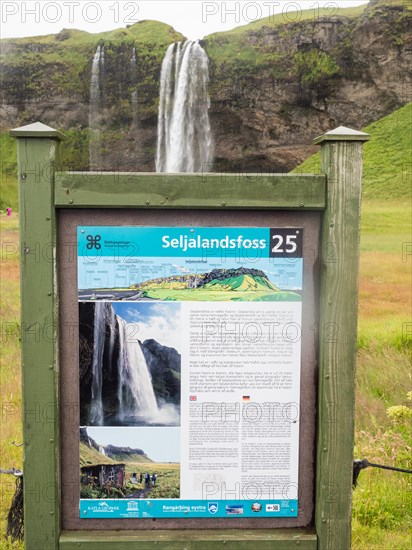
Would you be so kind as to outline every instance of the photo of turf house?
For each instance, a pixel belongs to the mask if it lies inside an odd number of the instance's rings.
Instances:
[[[125,463],[112,463],[110,464],[92,464],[81,467],[81,484],[84,485],[93,484],[101,487],[109,483],[112,487],[121,488],[125,485]]]

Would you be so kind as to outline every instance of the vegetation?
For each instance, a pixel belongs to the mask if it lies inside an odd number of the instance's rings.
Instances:
[[[136,460],[136,456],[131,459],[125,456],[123,462],[126,468],[126,477],[124,486],[121,489],[108,482],[101,486],[95,479],[86,485],[81,485],[81,498],[89,499],[110,498],[138,498],[135,493],[147,493],[147,498],[179,498],[180,492],[180,464],[176,463],[155,463],[152,461],[147,462],[143,460]],[[150,486],[148,491],[145,481],[134,483],[131,480],[133,473],[139,480],[140,474],[156,474],[157,478],[155,486]],[[104,455],[96,453],[101,456],[96,458],[95,463],[104,464]],[[109,464],[115,462],[110,460]]]
[[[143,454],[123,452],[119,447],[118,451],[114,454],[111,453],[111,457],[118,462],[128,462],[132,461],[136,463],[149,463],[154,462],[145,454]]]
[[[223,35],[227,36],[232,40],[243,36],[245,32],[261,30],[263,27],[274,28],[286,24],[296,23],[306,21],[315,20],[321,17],[334,17],[339,16],[351,18],[359,16],[365,11],[367,4],[351,8],[340,8],[334,4],[326,5],[326,7],[321,7],[316,3],[309,9],[296,11],[296,5],[285,9],[282,13],[262,18],[245,25],[237,27],[230,31],[215,33],[207,36],[207,39],[217,38]]]
[[[328,96],[332,90],[334,81],[333,78],[339,74],[340,68],[334,59],[326,52],[320,51],[316,49],[311,49],[306,51],[301,50],[296,53],[293,60],[293,69],[297,76],[298,83],[300,88],[300,96],[310,104],[310,99],[311,93],[316,92],[317,99],[322,99]]]
[[[359,485],[354,492],[353,507],[354,505],[353,541],[355,549],[376,548],[386,548],[396,550],[410,550],[410,539],[409,535],[412,521],[412,497],[407,474],[370,468],[361,473]],[[400,385],[395,390],[393,382],[390,390],[386,389],[380,384],[376,389],[383,390],[383,397],[373,398],[368,402],[368,406],[376,404],[379,398],[380,410],[369,411],[364,430],[360,429],[361,421],[358,413],[356,435],[355,457],[367,457],[370,462],[395,466],[408,469],[412,468],[411,450],[412,440],[410,427],[411,421],[411,403],[407,401],[405,392],[402,396],[408,406],[402,404],[386,408],[387,420],[383,416],[385,402],[391,403],[391,389],[399,393]],[[403,372],[399,367],[401,354],[390,356],[390,373],[395,374],[397,370],[404,375],[410,373],[406,360]],[[367,402],[361,403],[362,389],[358,388],[358,412]],[[377,357],[384,370],[383,359],[388,359],[387,351]],[[357,370],[363,366],[361,360]]]
[[[132,473],[148,473],[151,475],[156,473],[157,479],[155,487],[150,490],[150,498],[179,498],[180,492],[180,464],[176,463],[140,463],[126,462],[126,478],[130,479]],[[129,494],[139,489],[144,490],[144,482],[141,484],[129,484],[126,493]]]
[[[80,467],[92,464],[113,464],[120,461],[114,460],[111,458],[100,453],[97,449],[93,448],[82,442],[80,442]]]
[[[396,111],[363,129],[363,130],[371,135],[371,140],[364,145],[363,199],[406,199],[410,196],[411,188],[410,158],[412,122],[412,102]],[[298,167],[292,172],[307,173],[320,173],[320,154],[316,153]],[[385,238],[382,229],[381,221],[385,222],[388,218],[392,219],[391,210],[385,209],[385,205],[381,202],[381,206],[385,211],[379,219],[379,226],[374,219],[368,218],[368,227],[372,222],[374,231],[382,232],[382,237]]]
[[[117,498],[125,498],[125,494],[122,490],[115,486],[111,482],[107,482],[102,485],[99,484],[97,479],[94,477],[92,481],[91,479],[88,484],[81,484],[80,489],[80,498],[85,499],[94,499]]]
[[[14,210],[18,210],[17,177],[17,161],[16,140],[7,134],[0,134],[0,148],[1,167],[0,204],[0,210],[4,211],[7,207],[11,207]]]
[[[319,49],[312,49],[308,52],[298,52],[291,63],[291,50],[295,49],[292,45],[310,21],[315,21],[323,17],[345,17],[352,20],[363,13],[365,5],[354,8],[343,9],[331,4],[322,9],[315,3],[310,9],[295,11],[291,9],[279,14],[263,18],[232,30],[208,35],[204,41],[206,50],[210,60],[211,72],[213,76],[211,93],[212,97],[220,90],[213,90],[213,81],[218,81],[220,86],[226,81],[228,88],[233,88],[233,83],[249,82],[251,77],[258,77],[263,73],[279,81],[287,82],[299,76],[302,86],[307,83],[314,87],[319,80],[323,86],[323,93],[331,91],[323,84],[327,74],[336,75],[339,71],[338,62],[324,52],[320,53]],[[320,54],[319,63],[315,58]],[[304,65],[308,60],[310,65]]]

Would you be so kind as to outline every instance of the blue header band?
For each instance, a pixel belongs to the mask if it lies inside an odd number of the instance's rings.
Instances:
[[[270,246],[270,228],[230,227],[231,228],[194,227],[134,227],[83,226],[78,228],[78,255],[82,257],[102,257],[106,256],[125,257],[207,257],[220,256],[226,251],[233,254],[237,253],[257,258],[268,258]]]

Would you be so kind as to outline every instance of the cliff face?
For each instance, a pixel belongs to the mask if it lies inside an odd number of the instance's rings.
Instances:
[[[375,2],[360,14],[346,18],[344,9],[332,16],[303,18],[299,21],[282,24],[266,20],[232,31],[208,36],[202,43],[210,59],[210,115],[215,145],[215,170],[234,171],[288,171],[313,152],[312,138],[340,124],[359,128],[386,115],[409,101],[412,84],[409,69],[412,59],[410,27],[411,12],[401,5]],[[105,46],[105,59],[101,97],[102,169],[154,171],[160,67],[168,43],[184,38],[167,25],[144,21],[129,28],[98,35],[65,30],[54,36],[2,41],[1,52],[2,70],[1,113],[3,130],[38,120],[64,131],[69,137],[63,148],[65,169],[88,169],[88,140],[90,81],[92,61],[98,43]],[[136,74],[130,69],[132,49],[136,48]],[[133,113],[132,94],[137,91],[137,113]]]
[[[137,460],[147,462],[153,462],[146,454],[144,450],[137,448],[118,446],[109,444],[105,446],[100,445],[92,438],[87,434],[87,428],[80,428],[80,442],[87,446],[91,451],[97,451],[97,454],[93,452],[92,457],[96,463],[102,463],[109,462],[107,458],[117,461],[122,461],[124,462]],[[87,461],[86,458],[81,456],[81,465],[87,463],[91,464],[92,460]],[[85,454],[84,449],[81,448],[81,453]]]
[[[163,346],[153,339],[149,339],[144,341],[141,346],[151,376],[156,397],[165,401],[180,405],[180,384],[181,362],[181,356],[174,348]]]
[[[334,127],[343,125],[359,129],[411,100],[411,81],[408,71],[412,58],[411,38],[408,32],[411,20],[410,12],[399,6],[375,6],[354,18],[336,17],[305,21],[271,28],[269,24],[240,35],[215,35],[206,41],[205,47],[212,59],[212,105],[211,114],[216,144],[216,164],[230,170],[261,171],[289,171],[316,150],[311,144],[313,138]],[[219,47],[224,47],[228,40],[236,44],[236,58],[229,63],[213,61]]]
[[[135,448],[114,446],[109,444],[104,448],[106,456],[107,456],[115,460],[118,460],[126,462],[128,461],[132,461],[137,458],[140,461],[151,462],[151,460],[142,449]]]
[[[86,426],[92,397],[93,367],[94,323],[95,303],[87,302],[89,303],[79,303],[79,370],[80,404],[81,410],[80,412],[81,424]],[[110,344],[111,330],[111,326],[113,322],[113,313],[110,303],[105,303],[104,316],[104,327],[101,328],[104,332],[104,344],[102,358],[102,397],[105,405],[104,414],[109,415],[117,410],[118,404],[116,389],[118,384],[118,370],[114,368],[117,364],[120,350],[120,344],[117,327],[112,350]]]

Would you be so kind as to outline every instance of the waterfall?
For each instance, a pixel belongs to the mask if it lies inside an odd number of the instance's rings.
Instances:
[[[110,329],[109,350],[109,359],[110,371],[112,371],[113,363],[113,355],[114,349],[117,330],[116,319],[116,315],[112,306],[109,309],[110,320],[109,318]]]
[[[102,396],[103,374],[103,356],[105,341],[105,303],[100,301],[95,303],[94,316],[93,356],[92,359],[92,373],[93,375],[91,389],[91,401],[89,417],[93,425],[101,425],[103,421],[103,405]]]
[[[99,452],[104,455],[106,455],[106,453],[104,447],[100,446],[99,447]]]
[[[140,323],[130,323],[116,314],[116,310],[110,302],[97,301],[80,303],[79,313],[81,320],[81,341],[85,345],[80,345],[80,369],[82,373],[80,379],[80,422],[82,426],[145,425],[178,426],[180,422],[180,406],[175,400],[179,392],[176,388],[171,387],[169,396],[163,390],[165,381],[162,376],[164,365],[170,363],[172,369],[177,367],[176,351],[170,356],[163,357],[157,351],[165,347],[154,340],[155,350],[151,352],[134,336],[140,328]]]
[[[136,48],[133,46],[132,55],[130,62],[131,84],[134,89],[137,85],[137,69]],[[138,98],[136,88],[131,92],[131,99],[132,119],[133,125],[136,125],[137,121]]]
[[[117,316],[119,331],[120,349],[118,363],[118,390],[119,412],[119,419],[123,420],[127,417],[134,417],[138,416],[147,420],[154,419],[158,414],[158,408],[149,371],[139,341],[130,339],[130,334],[134,332],[126,329],[132,325],[125,322],[121,317]]]
[[[90,86],[89,119],[90,138],[89,141],[89,155],[90,167],[93,168],[99,167],[100,161],[100,121],[101,99],[102,94],[101,85],[102,80],[101,76],[104,66],[104,47],[99,45],[95,53],[92,63]]]
[[[206,53],[197,41],[186,41],[183,46],[179,43],[171,44],[168,48],[161,67],[158,124],[158,135],[156,161],[156,172],[191,172],[208,171],[212,156],[212,146],[211,131],[208,113],[210,104],[207,89],[209,79],[208,60]]]

